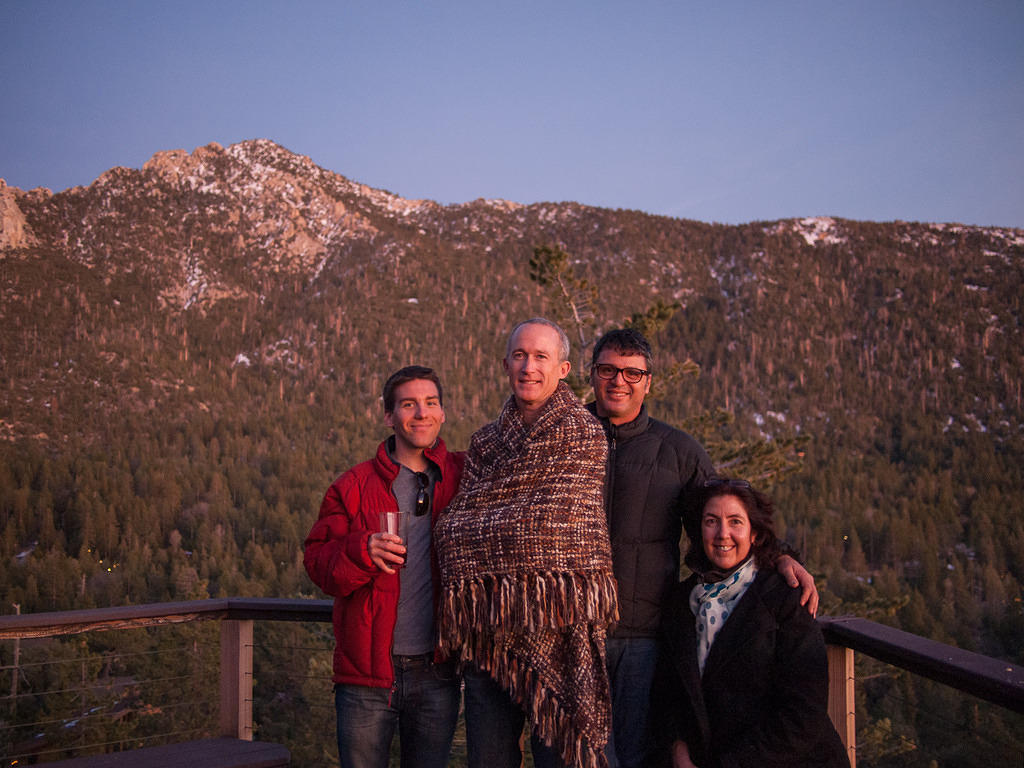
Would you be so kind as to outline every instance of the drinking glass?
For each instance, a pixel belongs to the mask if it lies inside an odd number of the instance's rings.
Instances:
[[[406,524],[407,514],[396,510],[394,511],[380,511],[380,529],[382,533],[387,533],[399,536],[403,545],[405,544]],[[393,567],[401,567],[404,563],[393,564]]]

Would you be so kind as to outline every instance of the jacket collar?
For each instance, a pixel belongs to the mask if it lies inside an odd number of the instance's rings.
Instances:
[[[585,406],[600,422],[609,438],[616,441],[624,441],[643,433],[648,429],[649,419],[646,404],[642,404],[638,416],[632,421],[617,425],[611,423],[607,417],[598,416],[596,402],[591,402]]]
[[[394,435],[387,438],[379,444],[374,460],[375,471],[390,485],[400,472],[400,465],[392,460],[388,452],[389,448],[394,449]],[[438,438],[434,445],[424,451],[424,455],[440,469],[445,466],[446,447],[442,439]]]

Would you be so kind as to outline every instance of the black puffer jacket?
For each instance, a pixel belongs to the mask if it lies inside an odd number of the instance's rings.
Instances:
[[[648,416],[644,405],[637,419],[617,426],[600,418],[609,440],[609,470],[606,482],[606,504],[613,555],[613,566],[618,585],[620,621],[613,633],[614,637],[657,637],[660,622],[662,602],[669,589],[679,582],[681,521],[687,496],[700,487],[713,472],[711,460],[700,444],[688,434]],[[596,404],[586,406],[596,416]]]

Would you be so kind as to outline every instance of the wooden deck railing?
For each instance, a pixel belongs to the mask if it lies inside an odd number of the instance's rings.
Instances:
[[[116,629],[136,628],[208,620],[220,620],[220,735],[249,740],[253,737],[252,710],[252,667],[253,625],[255,621],[331,621],[331,601],[257,598],[229,598],[35,614],[0,616],[0,640],[46,637]],[[854,653],[861,653],[980,698],[1017,713],[1024,713],[1024,667],[949,646],[861,618],[819,618],[828,646],[830,686],[829,704],[830,714],[855,766]]]
[[[331,621],[332,601],[258,598],[228,598],[46,613],[0,616],[0,640],[36,638],[110,630],[139,628],[208,620],[220,620],[220,708],[219,735],[252,741],[253,624],[255,620],[280,621]]]
[[[944,644],[864,619],[823,617],[818,619],[828,646],[829,668],[829,710],[832,721],[846,746],[852,767],[856,765],[854,693],[854,653],[861,653],[909,672],[954,688],[1017,713],[1024,713],[1024,667]]]

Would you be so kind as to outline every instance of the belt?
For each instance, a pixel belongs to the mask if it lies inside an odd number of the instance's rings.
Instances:
[[[426,666],[432,663],[433,657],[433,653],[429,652],[424,654],[412,655],[406,655],[392,654],[394,664],[405,668],[421,666]]]

